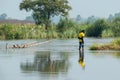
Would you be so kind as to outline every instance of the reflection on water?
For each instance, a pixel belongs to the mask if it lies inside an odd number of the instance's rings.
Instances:
[[[84,56],[84,49],[83,51],[79,50],[79,61],[78,61],[82,68],[85,69],[85,65]]]
[[[28,61],[26,61],[26,62],[21,64],[21,69],[24,71],[36,71],[49,73],[53,73],[66,72],[68,71],[68,66],[69,68],[68,64],[69,66],[68,62],[67,53],[63,52],[56,53],[57,55],[56,57],[54,53],[54,56],[52,55],[50,51],[39,51],[41,52],[36,52],[36,55],[35,55],[33,63],[32,63]]]
[[[99,50],[97,51],[90,51],[94,54],[93,55],[97,56],[102,55],[110,55],[117,58],[120,58],[120,51],[116,51],[104,50],[100,50],[102,51]]]
[[[22,49],[5,49],[5,45],[3,44],[7,43],[3,41],[2,43],[0,40],[0,80],[119,80],[120,78],[119,73],[120,75],[120,51],[109,51],[111,50],[103,51],[91,51],[89,50],[89,46],[90,46],[96,42],[102,43],[103,44],[110,41],[109,39],[101,39],[85,38],[85,40],[84,53],[80,52],[80,56],[84,54],[84,56],[81,60],[81,58],[79,55],[78,46],[79,46],[78,42],[80,42],[76,39],[70,40],[54,40],[49,43],[33,47]],[[26,43],[26,40],[15,41],[16,43],[25,41]],[[85,71],[83,70],[81,69],[85,69]]]
[[[111,55],[115,56],[116,58],[120,58],[120,52],[116,52]]]

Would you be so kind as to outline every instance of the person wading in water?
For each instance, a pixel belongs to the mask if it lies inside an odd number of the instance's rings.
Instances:
[[[84,50],[84,39],[83,39],[85,35],[85,31],[83,30],[81,30],[78,35],[79,43],[79,51],[83,52]]]
[[[83,39],[85,35],[85,31],[83,30],[81,30],[78,35],[79,43],[79,62],[83,68],[84,66],[85,68],[84,57],[84,39]]]

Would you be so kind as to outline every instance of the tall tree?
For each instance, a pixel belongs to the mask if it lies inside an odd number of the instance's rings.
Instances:
[[[41,24],[42,23],[46,25],[46,30],[47,28],[51,22],[50,18],[51,20],[51,16],[52,17],[60,15],[64,16],[68,15],[68,12],[71,8],[68,3],[70,3],[66,0],[23,0],[20,4],[20,10],[21,10],[25,9],[28,13],[28,11],[33,11],[33,15],[32,13],[34,19],[36,23],[37,24]]]

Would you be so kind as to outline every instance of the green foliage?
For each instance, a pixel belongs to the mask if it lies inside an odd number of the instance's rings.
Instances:
[[[114,20],[113,21],[111,27],[110,27],[113,32],[115,37],[120,36],[120,17],[119,17]]]
[[[71,29],[69,29],[60,34],[61,38],[66,38],[64,39],[72,38],[76,38],[77,36],[77,32],[76,34],[75,30]]]
[[[102,19],[100,19],[96,21],[92,24],[84,23],[78,23],[72,20],[73,19],[65,18],[61,18],[58,24],[56,25],[52,25],[51,23],[50,27],[48,27],[47,31],[45,26],[45,24],[38,25],[32,24],[4,24],[6,23],[0,24],[0,39],[38,39],[55,38],[66,38],[64,39],[71,38],[77,38],[77,36],[79,32],[79,31],[84,30],[85,30],[86,36],[91,37],[116,37],[120,36],[120,18],[117,18],[111,22],[108,22]]]
[[[72,8],[68,5],[68,1],[66,0],[22,0],[24,1],[20,3],[20,10],[25,9],[27,11],[31,11],[32,9],[33,13],[33,17],[37,25],[38,24],[45,24],[47,28],[51,22],[51,17],[60,15],[64,16],[68,15],[68,11]]]
[[[39,26],[26,24],[25,25],[15,24],[0,24],[0,38],[3,39],[36,39],[40,38],[44,39],[49,38],[58,38],[58,33],[56,31],[56,26],[54,25],[50,26],[48,32],[45,28],[45,25],[37,25]]]
[[[92,47],[91,45],[89,49],[92,50],[120,50],[120,38],[117,38],[115,39],[110,43],[99,45],[101,44],[93,44]]]
[[[76,24],[73,20],[67,18],[63,19],[61,18],[57,26],[57,30],[59,30],[59,32],[63,32],[71,28],[73,28],[77,25]]]
[[[75,27],[76,32],[78,33],[82,30],[85,30],[86,33],[86,29],[90,26],[87,24],[77,24]]]
[[[92,47],[91,45],[89,49],[92,50],[98,50],[98,49],[100,46],[100,44],[96,43],[97,44],[93,44]]]
[[[62,38],[77,38],[77,34],[79,33],[79,30],[80,32],[83,28],[85,31],[88,26],[84,24],[79,24],[72,20],[67,18],[61,19],[63,18],[61,18],[57,26],[57,29],[59,33],[59,36]]]
[[[92,24],[91,26],[87,28],[86,33],[87,36],[92,37],[101,37],[102,35],[102,31],[107,28],[108,25],[107,24],[105,21],[106,20],[101,19],[97,20],[94,24],[93,22],[93,26]]]
[[[118,38],[112,41],[113,46],[114,45],[119,45],[120,47],[120,38]]]
[[[47,37],[50,38],[58,38],[58,33],[56,31],[56,27],[57,26],[53,25],[52,26],[48,28],[48,30],[47,35],[48,33]]]
[[[18,37],[19,35],[18,33],[17,35],[16,29],[17,28],[13,29],[14,26],[10,24],[3,24],[1,25],[0,26],[0,30],[1,38],[6,39],[11,39],[12,38],[13,39]]]
[[[78,24],[70,19],[66,18],[65,19],[61,19],[61,20],[57,26],[56,25],[52,25],[49,27],[48,27],[47,31],[44,24],[39,25],[25,24],[24,25],[20,24],[0,24],[0,38],[3,39],[38,39],[42,38],[40,39],[53,38],[67,38],[65,39],[70,38],[77,38],[77,34],[78,34],[80,30],[85,29],[87,28],[85,27],[89,27],[87,25],[83,24],[79,25],[81,24]]]
[[[102,32],[102,37],[114,37],[114,34],[112,30],[110,29],[104,29]]]

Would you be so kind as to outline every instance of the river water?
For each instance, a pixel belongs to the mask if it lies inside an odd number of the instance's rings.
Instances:
[[[114,39],[101,39],[89,38],[85,38],[85,39],[84,59],[85,67],[83,68],[78,61],[79,59],[78,44],[78,40],[76,39],[71,39],[65,40],[59,39],[55,39],[43,44],[37,46],[33,46],[28,48],[16,49],[5,49],[6,42],[7,44],[8,42],[8,46],[12,46],[13,44],[17,44],[21,45],[25,43],[34,42],[34,41],[41,42],[46,41],[44,40],[14,40],[4,41],[0,41],[0,80],[119,80],[120,78],[119,73],[120,75],[120,52],[118,51],[107,50],[105,51],[90,51],[89,48],[92,44],[99,43],[103,44],[105,43],[109,43],[109,42]]]

